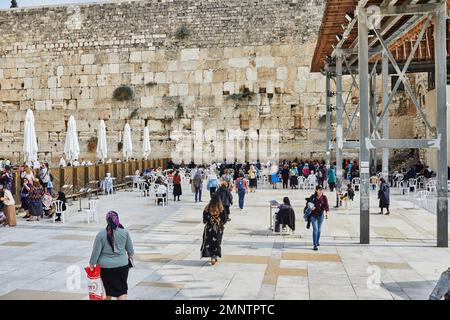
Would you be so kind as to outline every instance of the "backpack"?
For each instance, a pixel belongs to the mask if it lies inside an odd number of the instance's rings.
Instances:
[[[245,183],[243,179],[241,180],[240,178],[237,183],[238,189],[240,191],[245,190]]]
[[[195,177],[194,175],[193,181],[194,187],[199,188],[201,185],[201,180],[200,176],[196,175]]]

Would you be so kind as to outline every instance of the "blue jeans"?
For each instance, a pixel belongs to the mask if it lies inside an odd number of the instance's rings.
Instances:
[[[322,213],[320,217],[311,216],[311,223],[313,227],[313,245],[316,246],[319,244],[320,237],[321,231],[321,226],[323,222],[324,218],[324,214]]]
[[[202,189],[200,188],[195,188],[195,202],[200,201],[201,201]]]
[[[244,208],[244,200],[246,192],[245,190],[238,190],[239,204],[239,208],[242,209]]]

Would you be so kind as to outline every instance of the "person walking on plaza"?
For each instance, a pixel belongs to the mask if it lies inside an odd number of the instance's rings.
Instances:
[[[208,177],[207,182],[207,189],[210,193],[211,198],[212,196],[216,191],[218,189],[219,185],[217,177],[215,173],[211,171],[211,172]]]
[[[44,194],[44,190],[37,179],[33,180],[33,185],[30,191],[29,199],[30,199],[29,205],[30,217],[27,221],[32,221],[34,216],[35,217],[38,222],[39,218],[43,216],[44,212],[43,211],[43,205],[42,201]]]
[[[257,191],[255,191],[257,184],[257,175],[256,177],[257,172],[254,166],[255,165],[251,165],[249,170],[248,173],[249,180],[250,184],[250,192],[253,193]]]
[[[295,164],[293,164],[291,169],[290,170],[290,185],[291,189],[297,189],[298,187],[298,177],[299,173],[298,172],[297,165]]]
[[[380,185],[378,193],[379,204],[380,210],[379,214],[383,214],[383,209],[386,208],[387,212],[386,211],[386,216],[390,214],[389,208],[390,200],[390,189],[384,178],[380,178]]]
[[[283,184],[283,189],[288,189],[289,173],[289,168],[287,164],[285,164],[284,163],[283,168],[281,171],[282,180]]]
[[[231,192],[230,191],[229,186],[227,181],[222,181],[221,185],[217,192],[220,196],[220,198],[224,207],[225,213],[226,213],[227,221],[231,221],[230,216],[230,206],[233,205],[233,197]]]
[[[273,163],[270,168],[271,172],[271,180],[272,188],[275,189],[276,189],[276,186],[279,181],[279,175],[278,177],[279,170],[279,166],[274,163]]]
[[[248,185],[247,181],[244,177],[244,173],[240,173],[239,177],[236,181],[235,185],[236,187],[236,191],[238,195],[239,201],[239,207],[242,211],[244,207],[244,202],[245,196],[248,191]]]
[[[324,195],[323,188],[317,185],[315,193],[312,197],[312,201],[314,205],[312,209],[311,222],[313,229],[313,250],[317,251],[320,244],[321,227],[323,222],[324,218],[328,219],[329,206],[327,197]]]
[[[6,217],[6,221],[8,226],[13,227],[17,225],[16,219],[15,202],[15,201],[11,192],[7,189],[1,189],[0,192],[0,199],[3,203],[3,211]]]
[[[198,167],[191,182],[192,183],[192,187],[195,194],[195,202],[202,202],[201,197],[202,196],[203,180],[200,170],[199,171]]]
[[[215,265],[217,261],[221,256],[221,246],[224,229],[224,224],[225,226],[227,218],[219,193],[213,194],[210,202],[205,208],[203,212],[203,221],[204,225],[203,238],[201,249],[201,258],[211,258],[211,265]]]
[[[328,170],[328,185],[330,189],[331,192],[333,192],[336,186],[336,172],[334,164],[333,166],[332,164]]]
[[[173,189],[174,201],[176,201],[176,197],[179,202],[180,200],[180,196],[182,195],[181,176],[179,172],[179,170],[178,169],[175,173],[175,174],[173,177]]]
[[[100,275],[106,292],[106,299],[111,300],[113,296],[119,300],[127,300],[128,286],[127,280],[128,280],[129,269],[133,264],[133,260],[134,250],[132,240],[129,233],[120,223],[118,214],[114,211],[109,211],[106,216],[107,227],[98,233],[95,239],[89,264],[92,271],[96,265],[100,265],[101,269]]]

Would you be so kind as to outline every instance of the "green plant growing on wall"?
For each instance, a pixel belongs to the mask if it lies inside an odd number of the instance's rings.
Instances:
[[[245,90],[244,92],[232,94],[228,96],[230,100],[231,99],[233,100],[237,100],[239,101],[244,99],[247,98],[251,99],[255,94],[255,93],[248,90]]]
[[[132,119],[137,117],[139,112],[139,108],[134,109],[131,113],[130,112],[129,118]]]
[[[157,82],[149,82],[145,84],[147,85],[145,86],[149,87],[153,87],[157,85]]]
[[[133,91],[130,87],[126,86],[119,86],[121,87],[116,88],[113,93],[113,98],[118,101],[128,101],[132,99],[133,97]]]
[[[184,117],[184,109],[180,102],[177,106],[177,108],[175,112],[175,118],[178,118],[179,119]]]
[[[10,8],[18,8],[18,5],[16,0],[11,0],[11,4]]]
[[[190,36],[191,34],[190,30],[185,26],[181,26],[176,30],[175,35],[176,38],[182,40],[180,39],[184,39]]]

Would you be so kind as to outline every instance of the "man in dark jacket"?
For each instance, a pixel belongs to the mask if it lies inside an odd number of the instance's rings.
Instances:
[[[223,181],[220,187],[217,191],[219,195],[226,214],[227,220],[227,221],[231,221],[230,217],[229,219],[230,213],[230,207],[233,203],[233,197],[230,191],[229,185],[227,181]]]

